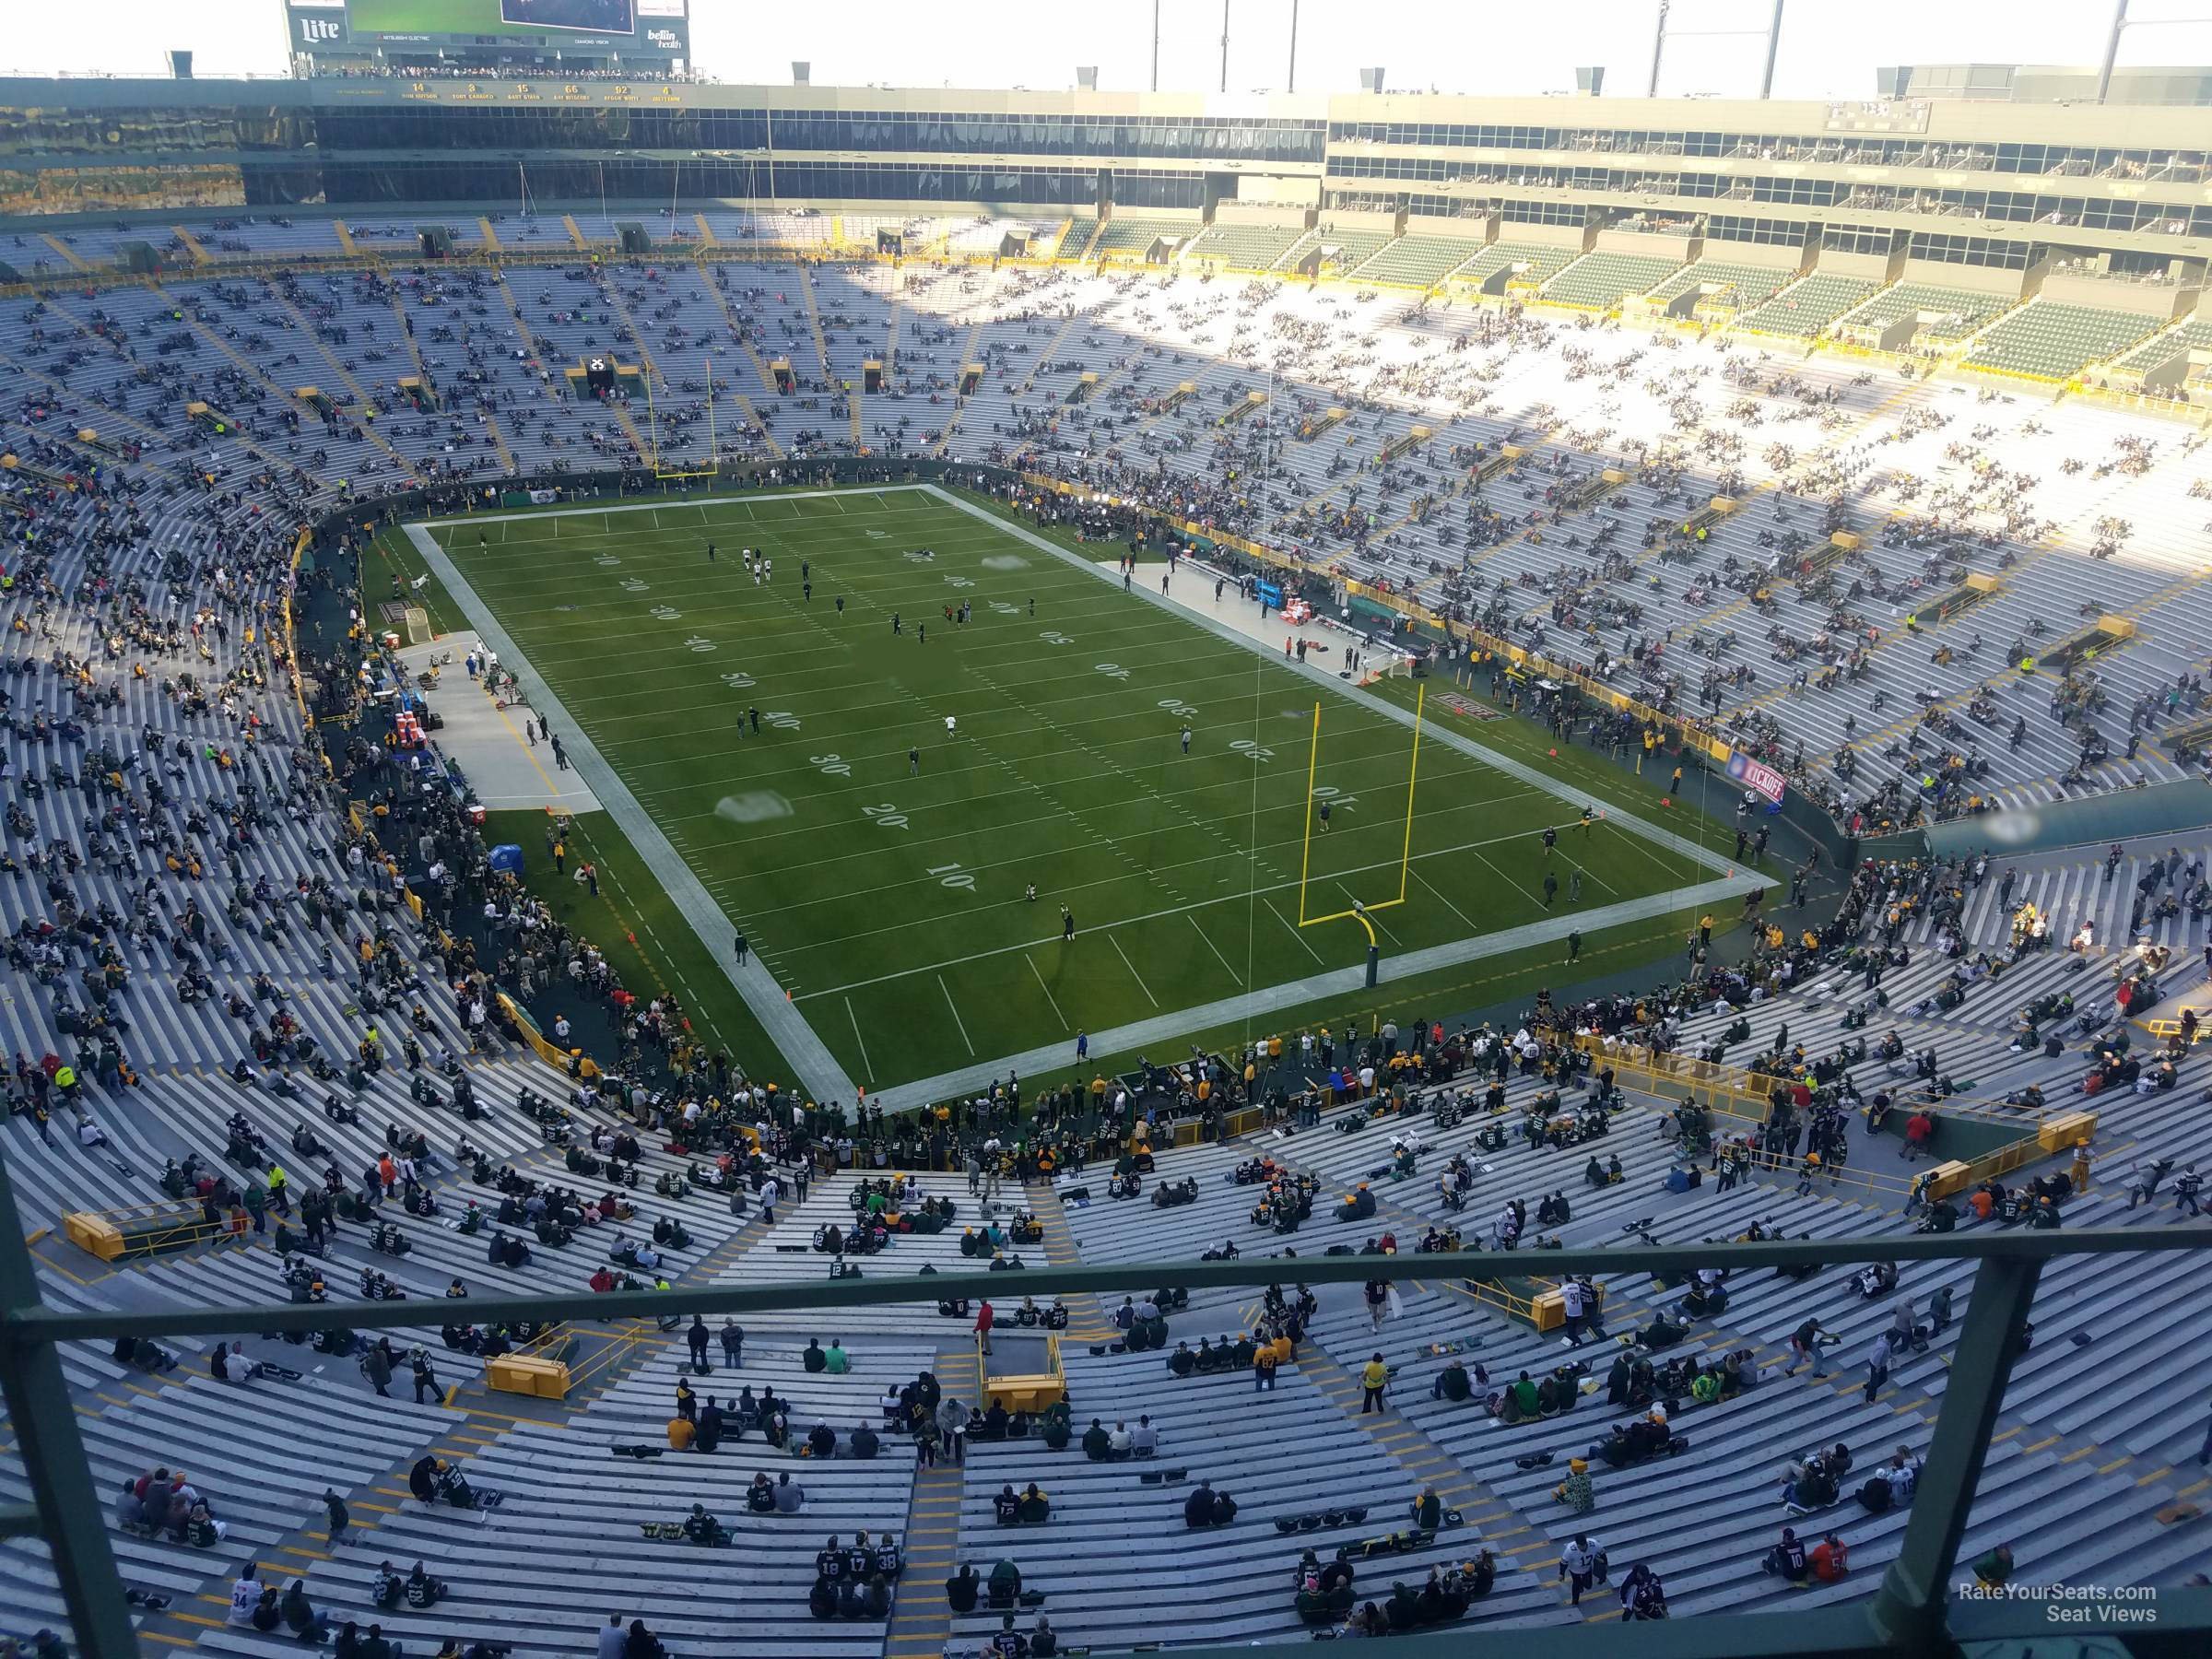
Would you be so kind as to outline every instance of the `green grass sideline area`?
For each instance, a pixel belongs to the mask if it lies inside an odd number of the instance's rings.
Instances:
[[[1224,641],[926,495],[865,489],[454,521],[433,532],[463,573],[850,1072],[875,1089],[1065,1038],[1174,1011],[1362,960],[1366,938],[1353,922],[1298,928],[1313,687],[1265,655]],[[1544,916],[1543,875],[1557,873],[1560,912],[1579,871],[1584,911],[1702,879],[1705,872],[1603,823],[1585,837],[1571,806],[1430,741],[1423,744],[1406,904],[1376,917],[1390,953],[1479,935]],[[1310,914],[1395,896],[1405,834],[1409,734],[1353,700],[1324,691],[1316,794],[1332,806],[1302,879]],[[1547,978],[1557,948],[1486,960],[1383,988],[1393,1008],[1431,999],[1438,1015]],[[1535,727],[1488,720],[1475,734],[1641,811],[1661,793],[1578,752],[1550,758]],[[651,912],[672,962],[695,951],[690,981],[718,1019],[737,1000],[632,858],[623,859],[633,910]],[[1638,924],[1585,948],[1665,954],[1688,918]],[[1285,1006],[1267,1023],[1286,1028],[1346,1012]],[[747,571],[744,547],[773,559],[772,579]],[[1073,912],[1077,937],[1062,940],[1060,906]],[[1539,836],[1547,824],[1560,830],[1548,860]]]
[[[609,816],[596,811],[565,819],[566,872],[557,870],[545,841],[554,819],[543,810],[488,811],[482,832],[487,845],[515,844],[524,856],[524,884],[574,936],[589,942],[607,958],[622,987],[646,1001],[665,993],[676,994],[700,1042],[731,1054],[752,1078],[786,1084],[794,1073]],[[557,986],[533,999],[541,1010],[567,1012],[576,1019],[583,1002]],[[587,861],[598,876],[597,894],[575,875]]]

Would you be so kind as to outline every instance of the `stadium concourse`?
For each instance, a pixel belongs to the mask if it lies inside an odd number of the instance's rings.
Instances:
[[[1467,1286],[1464,1258],[1396,1298],[1302,1297],[1289,1252],[1452,1246],[1502,1285],[1543,1241],[1864,1236],[1944,1226],[2196,1226],[2206,1074],[2190,1043],[2212,948],[2203,836],[2011,862],[1861,866],[1832,921],[1761,935],[1749,959],[1555,1008],[1517,1033],[1406,1030],[1360,1041],[1375,1099],[1309,1088],[1295,1031],[1260,1134],[1171,1147],[1167,1125],[1244,1104],[1242,1055],[1205,1080],[1156,1075],[1027,1119],[962,1101],[935,1124],[832,1121],[692,1038],[673,998],[631,997],[601,956],[489,869],[464,805],[383,745],[385,667],[357,673],[384,595],[328,544],[295,575],[297,532],[418,486],[441,506],[496,481],[705,461],[708,351],[720,453],[782,468],[857,451],[1036,465],[1263,541],[1592,664],[1615,686],[1712,719],[1866,826],[2191,771],[2142,742],[2198,712],[2206,599],[2196,435],[2180,424],[1814,355],[1755,335],[1632,333],[1538,308],[1428,304],[1383,289],[1053,266],[649,260],[315,269],[314,261],[414,230],[239,223],[144,285],[75,287],[64,274],[6,310],[6,677],[8,1172],[48,1301],[102,1311],[328,1298],[321,1337],[71,1347],[64,1366],[135,1613],[149,1641],[272,1655],[327,1625],[342,1652],[972,1652],[1012,1620],[1030,1650],[1772,1606],[1865,1596],[1896,1552],[1951,1355],[1959,1266],[1731,1282],[1724,1253],[1690,1284],[1599,1281],[1576,1347]],[[2164,1254],[2046,1274],[1965,1543],[1986,1577],[2164,1584],[2212,1569],[2199,1374],[2212,1266]],[[572,1330],[581,1383],[559,1404],[488,1393],[486,1365],[535,1334],[470,1325],[468,1298],[617,1283],[811,1283],[854,1252],[871,1277],[950,1271],[989,1225],[1009,1265],[1284,1253],[1274,1292],[1159,1304],[1138,1347],[1111,1298],[1066,1309],[1068,1433],[983,1417],[972,1310],[890,1303],[822,1328],[801,1315],[756,1318],[733,1356],[718,1328]],[[199,1242],[117,1268],[67,1241],[64,1215],[169,1204],[206,1218]],[[1931,1202],[1920,1161],[2009,1143],[2087,1107],[2096,1136]],[[50,1653],[69,1635],[43,1545],[0,1546],[0,1627]],[[1745,1072],[1764,1122],[1681,1112],[1638,1061],[1653,1048]],[[620,1084],[538,1059],[495,992],[531,1004],[564,986]],[[563,370],[601,351],[654,375],[654,406],[562,395]],[[346,1303],[391,1288],[440,1311],[374,1347],[346,1328]],[[2095,615],[2132,625],[2065,677],[2017,671]],[[536,248],[607,238],[582,216],[455,234]],[[1995,579],[1954,621],[1907,620],[1972,574]],[[1794,581],[1788,562],[1840,529],[1859,550]],[[1562,295],[1666,275],[1561,265]],[[83,263],[146,228],[59,238]],[[994,1304],[1003,1347],[1024,1329],[1018,1288]],[[0,1453],[6,1499],[30,1489],[14,1447]],[[1716,493],[1736,508],[1678,534]],[[761,226],[707,213],[720,241]]]

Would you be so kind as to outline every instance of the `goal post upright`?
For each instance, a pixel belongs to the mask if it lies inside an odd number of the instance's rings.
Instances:
[[[1349,918],[1359,923],[1368,936],[1366,984],[1371,991],[1378,983],[1380,949],[1377,930],[1371,918],[1373,912],[1406,905],[1409,897],[1410,855],[1418,768],[1419,743],[1426,687],[1418,688],[1406,791],[1406,823],[1402,840],[1399,890],[1395,897],[1368,904],[1355,898],[1349,908],[1311,917],[1307,912],[1312,833],[1317,782],[1318,749],[1321,709],[1318,701],[1314,707],[1301,853],[1299,929]]]
[[[1313,707],[1309,769],[1309,779],[1304,806],[1304,824],[1299,891],[1300,927],[1307,925],[1306,908],[1308,877],[1314,799],[1313,794],[1317,766],[1321,706],[1318,700]]]
[[[1410,870],[1410,845],[1414,824],[1415,801],[1423,708],[1425,704],[1425,684],[1417,688],[1417,702],[1414,713],[1413,740],[1407,786],[1406,817],[1402,854],[1400,888],[1396,902],[1402,904],[1407,900]]]
[[[718,477],[720,471],[714,413],[714,397],[712,375],[712,354],[706,358],[707,383],[707,416],[709,427],[709,450],[704,465],[669,467],[664,465],[663,451],[651,375],[645,376],[653,474],[656,480],[676,481]]]

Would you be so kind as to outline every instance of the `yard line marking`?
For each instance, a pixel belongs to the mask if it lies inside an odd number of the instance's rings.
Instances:
[[[1156,997],[1151,994],[1117,940],[1110,933],[1107,936],[1136,983],[1156,1008],[1159,1006]]]
[[[815,995],[833,994],[905,978],[923,972],[960,966],[974,961],[1030,947],[1018,945],[995,947],[964,956],[924,964],[826,988],[823,992],[809,994]],[[1096,933],[1173,916],[1194,910],[1226,903],[1233,903],[1235,895],[1231,894],[1210,900],[1200,900],[1188,904],[1171,906],[1151,912],[1118,918],[1112,922],[1093,925],[1089,931]],[[847,944],[881,934],[904,930],[910,924],[901,923],[866,930],[862,933],[812,939],[794,947],[800,951],[809,951],[829,946]],[[1470,851],[1486,844],[1496,844],[1494,841],[1489,842],[1471,842],[1451,847],[1439,848],[1415,857],[1435,857]],[[1299,884],[1296,878],[1286,878],[1255,891],[1274,893],[1295,889]],[[1389,858],[1373,864],[1358,866],[1351,874],[1387,868],[1399,860],[1395,854]],[[870,893],[906,884],[894,882],[883,888],[865,889]],[[1050,937],[1030,942],[1032,946],[1041,946],[1054,942]],[[771,907],[777,911],[800,908],[796,906]],[[1121,877],[1104,878],[1108,881],[1124,879]],[[1083,887],[1105,884],[1101,883],[1082,883]],[[1501,837],[1495,840],[1510,840],[1513,837]],[[764,911],[752,913],[769,913]]]
[[[1194,916],[1189,916],[1185,914],[1194,930],[1238,985],[1242,986],[1245,981],[1230,963]]]
[[[1325,960],[1305,937],[1301,930],[1292,925],[1271,901],[1264,900],[1265,906],[1297,941],[1320,963]]]
[[[1471,929],[1477,928],[1477,924],[1417,869],[1412,871],[1413,876],[1456,916]]]
[[[1059,1018],[1065,1030],[1073,1029],[1052,994],[1048,985],[1031,959],[1025,951],[1023,957],[1024,962],[1028,965],[1053,1009],[1055,1017]]]
[[[956,1004],[952,998],[941,973],[936,978],[956,1022],[956,1026],[972,1058],[977,1053],[972,1041],[966,1031]]]
[[[849,997],[843,999],[861,1055],[865,1070],[872,1076],[873,1068],[865,1049],[865,1041]]]

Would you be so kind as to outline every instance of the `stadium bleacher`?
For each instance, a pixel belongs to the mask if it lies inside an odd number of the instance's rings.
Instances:
[[[1966,367],[1993,369],[2054,381],[2065,379],[2088,364],[2111,359],[2131,347],[2158,327],[2157,318],[2038,300],[2003,319],[1981,335],[1964,359]]]
[[[1700,303],[1710,303],[1740,312],[1755,311],[1796,275],[1787,267],[1754,265],[1700,258],[1649,291],[1652,299],[1662,301],[1672,300],[1694,288],[1704,291]]]
[[[1273,267],[1304,234],[1298,226],[1218,225],[1210,227],[1184,249],[1183,258],[1221,263],[1226,268],[1236,271],[1265,271]]]
[[[1618,303],[1625,295],[1644,292],[1677,267],[1673,261],[1616,253],[1594,253],[1583,256],[1546,281],[1540,293],[1548,303],[1602,310]]]
[[[1883,289],[1837,320],[1841,324],[1884,325],[1915,314],[1919,320],[1919,333],[1935,341],[1960,340],[1975,333],[2013,302],[2001,295],[1908,281]]]
[[[1351,270],[1357,279],[1384,282],[1399,286],[1430,287],[1444,278],[1484,249],[1478,241],[1427,235],[1408,235],[1398,239]]]
[[[26,631],[5,743],[11,780],[51,776],[29,709],[74,697],[58,652],[113,684],[117,700],[76,706],[129,804],[104,824],[71,782],[32,794],[17,782],[0,916],[23,956],[0,1030],[22,1055],[77,1054],[92,953],[43,934],[63,898],[98,929],[124,982],[108,995],[138,1083],[88,1082],[79,1100],[108,1144],[88,1147],[72,1113],[15,1112],[6,1157],[28,1225],[159,1197],[164,1164],[195,1155],[242,1190],[263,1177],[229,1120],[243,1109],[276,1147],[303,1121],[328,1149],[290,1162],[296,1192],[329,1165],[343,1187],[387,1148],[386,1125],[421,1127],[441,1218],[393,1217],[406,1256],[347,1224],[323,1262],[335,1308],[366,1271],[438,1300],[461,1278],[474,1294],[575,1289],[606,1260],[609,1224],[511,1268],[447,1221],[505,1195],[455,1164],[465,1133],[491,1160],[570,1185],[524,1095],[562,1103],[587,1134],[628,1122],[514,1042],[472,1052],[449,986],[466,976],[395,902],[345,875],[359,847],[261,622],[291,592],[291,535],[324,512],[415,485],[705,457],[703,423],[647,429],[641,400],[602,402],[570,392],[563,371],[594,352],[653,376],[655,398],[697,406],[711,361],[723,457],[904,451],[1037,464],[1110,488],[1163,480],[1315,562],[1445,596],[1621,688],[1693,708],[1829,796],[1843,817],[1959,755],[1960,809],[2198,775],[2158,734],[2198,719],[2211,634],[2195,463],[2178,429],[2126,409],[1905,379],[1796,344],[1846,323],[1925,314],[1969,364],[2065,376],[2205,342],[2205,324],[1817,275],[1695,342],[1580,325],[1629,292],[1662,297],[1733,267],[1288,227],[1208,231],[1188,251],[1244,270],[1342,247],[1350,279],[1206,286],[1172,271],[693,259],[716,243],[829,246],[823,214],[547,210],[492,217],[500,247],[532,258],[421,263],[406,215],[71,230],[61,240],[94,265],[126,241],[171,248],[158,283],[53,282],[0,316],[0,354],[23,394],[4,412],[5,447],[32,467],[72,470],[80,427],[134,449],[102,461],[99,488],[17,477],[35,561],[62,598],[11,603]],[[378,1563],[426,1559],[453,1592],[440,1608],[383,1616],[386,1632],[425,1648],[452,1633],[582,1652],[609,1611],[643,1618],[680,1651],[879,1653],[897,1619],[943,1591],[917,1571],[892,1619],[817,1621],[806,1611],[825,1532],[910,1534],[915,1455],[771,1461],[757,1439],[719,1454],[809,1488],[800,1518],[747,1516],[732,1477],[689,1453],[617,1463],[609,1448],[663,1438],[681,1335],[632,1332],[633,1355],[559,1413],[509,1421],[485,1404],[482,1356],[447,1345],[449,1307],[394,1335],[436,1368],[440,1390],[418,1406],[404,1366],[380,1399],[352,1361],[237,1332],[253,1359],[304,1371],[232,1385],[208,1372],[213,1343],[173,1344],[180,1365],[153,1376],[90,1343],[64,1353],[102,1495],[166,1464],[208,1495],[229,1534],[219,1547],[112,1533],[126,1582],[207,1621],[198,1645],[255,1656],[297,1644],[234,1627],[218,1612],[238,1557],[297,1559],[319,1610],[376,1618]],[[1406,1503],[1448,1468],[1467,1528],[1446,1531],[1363,1578],[1385,1584],[1500,1550],[1497,1584],[1470,1619],[1511,1624],[1570,1618],[1556,1550],[1578,1524],[1550,1500],[1569,1457],[1627,1415],[1603,1403],[1604,1349],[1571,1425],[1494,1426],[1429,1392],[1464,1339],[1494,1377],[1558,1363],[1564,1350],[1440,1274],[1378,1332],[1351,1299],[1326,1300],[1273,1393],[1255,1398],[1248,1378],[1174,1379],[1157,1353],[1067,1353],[1077,1423],[1149,1412],[1164,1465],[1237,1494],[1230,1527],[1191,1539],[1177,1513],[1190,1488],[1013,1442],[976,1444],[940,1547],[982,1563],[1010,1549],[1069,1642],[1294,1640],[1295,1550],[1275,1523],[1372,1495],[1372,1532],[1401,1525]],[[1967,1548],[2009,1542],[2024,1572],[2177,1583],[2212,1563],[2192,1458],[2205,1274],[2188,1257],[2053,1271],[2037,1304]],[[1855,1239],[1903,1229],[1894,1194],[1786,1175],[1671,1194],[1666,1112],[1636,1095],[1598,1147],[1629,1177],[1616,1187],[1580,1183],[1591,1147],[1485,1150],[1463,1206],[1447,1210],[1433,1183],[1442,1161],[1475,1147],[1476,1114],[1207,1146],[1161,1153],[1159,1179],[1196,1178],[1196,1203],[1170,1209],[1018,1188],[1008,1200],[1048,1211],[1088,1262],[1280,1249],[1228,1177],[1263,1152],[1312,1173],[1332,1196],[1387,1166],[1405,1123],[1430,1144],[1377,1218],[1341,1222],[1320,1205],[1294,1241],[1304,1255],[1394,1231],[1403,1249],[1430,1226],[1474,1237],[1512,1199],[1561,1190],[1569,1244],[1613,1241],[1638,1220],[1672,1239],[1725,1238],[1757,1222]],[[1654,1465],[1599,1471],[1593,1526],[1688,1612],[1827,1602],[1869,1594],[1905,1523],[1850,1505],[1808,1523],[1846,1532],[1850,1580],[1793,1591],[1756,1570],[1782,1519],[1778,1473],[1816,1441],[1851,1444],[1862,1471],[1929,1441],[1948,1339],[1900,1365],[1888,1391],[1861,1398],[1778,1372],[1808,1307],[1841,1338],[1840,1372],[1888,1321],[1837,1276],[1745,1287],[1697,1345],[1750,1349],[1760,1374],[1736,1397],[1686,1408],[1691,1453]],[[2153,867],[2079,853],[2002,861],[1954,916],[1923,906],[1902,926],[1877,1038],[1936,1047],[1967,1101],[2077,1087],[2086,1062],[2013,1046],[2020,1010],[2046,994],[2105,999],[2136,941],[2171,953],[2165,1008],[2201,985],[2212,893]],[[743,1381],[772,1383],[805,1425],[868,1421],[885,1385],[972,1361],[966,1322],[923,1302],[854,1312],[834,1334],[798,1314],[753,1321]],[[810,1283],[827,1271],[807,1239],[850,1213],[855,1172],[819,1177],[771,1230],[707,1189],[656,1194],[693,1162],[648,1139],[632,1238],[661,1218],[691,1234],[665,1258],[678,1283]],[[245,1308],[285,1291],[265,1233],[109,1274],[54,1238],[41,1246],[41,1291],[57,1306]],[[2167,1189],[2130,1204],[2125,1182],[2212,1156],[2181,1094],[2110,1092],[2095,1147],[2100,1177],[2066,1222],[2151,1228],[2191,1224]],[[1787,1037],[1817,1058],[1842,1044],[1878,918],[1785,989],[1741,1004],[1707,998],[1675,1038],[1687,1047],[1750,1027],[1736,1055]],[[393,1059],[350,1090],[359,1121],[319,1111],[324,1084],[282,1093],[254,1047],[274,1005],[253,988],[265,973],[316,1050],[343,1065],[381,993],[387,1043],[406,1026],[435,1081],[435,1105]],[[1312,441],[1277,444],[1265,482],[1241,503],[1217,489],[1224,457],[1256,454],[1212,424],[1230,403],[1273,377],[1272,407],[1251,425],[1345,412]],[[53,1569],[41,1545],[0,1547],[0,1626],[60,1624]],[[1538,304],[1478,304],[1371,291],[1528,264]],[[1005,228],[1045,223],[853,216],[846,242],[896,230],[994,254]],[[495,1511],[426,1507],[405,1494],[425,1453],[461,1460]],[[1185,222],[1077,218],[1060,258],[1139,250]],[[2129,627],[2062,684],[2021,656],[2112,616]],[[1251,1293],[1203,1293],[1171,1321],[1177,1340],[1249,1330]],[[1055,1518],[1015,1547],[989,1499],[1007,1480],[1053,1490]],[[1607,1282],[1611,1325],[1630,1334],[1678,1309],[1681,1288]],[[645,1535],[696,1501],[737,1534],[703,1571],[690,1545]],[[1356,1374],[1379,1342],[1399,1368],[1384,1440],[1358,1411]],[[2002,959],[2027,900],[2093,944]],[[868,1273],[950,1272],[959,1231],[904,1237]],[[1548,493],[1618,465],[1630,481],[1569,512]],[[826,1379],[799,1367],[809,1336],[837,1335],[855,1357]],[[653,260],[592,262],[620,223],[641,222]],[[1686,544],[1671,527],[1724,487],[1739,506]],[[1897,1289],[1923,1306],[1963,1270],[1908,1270]],[[2113,1322],[2107,1278],[2124,1277],[2156,1317]],[[317,1536],[333,1487],[354,1502],[359,1531]],[[1843,1073],[1866,1095],[1911,1084],[1891,1062]],[[1526,447],[1517,467],[1472,484],[1468,456]],[[1900,1171],[1889,1145],[1859,1134],[1853,1163]],[[489,1112],[451,1117],[453,1080],[467,1076]],[[136,584],[146,615],[100,597],[97,576]],[[986,365],[971,397],[933,401],[968,361]],[[885,393],[849,400],[867,360],[890,363]],[[359,966],[361,935],[382,932],[389,978]],[[439,214],[460,251],[485,246],[485,228]],[[1858,540],[1816,571],[1800,564],[1841,529]],[[19,1453],[0,1453],[0,1491],[28,1493]],[[395,390],[419,372],[441,391],[435,412]],[[924,1176],[930,1195],[971,1205],[964,1180]],[[948,1621],[952,1640],[994,1629],[983,1614]],[[787,397],[766,376],[787,357],[799,383]]]
[[[1880,285],[1868,280],[1817,271],[1797,281],[1736,319],[1738,327],[1756,332],[1799,337],[1816,336],[1874,294]]]

